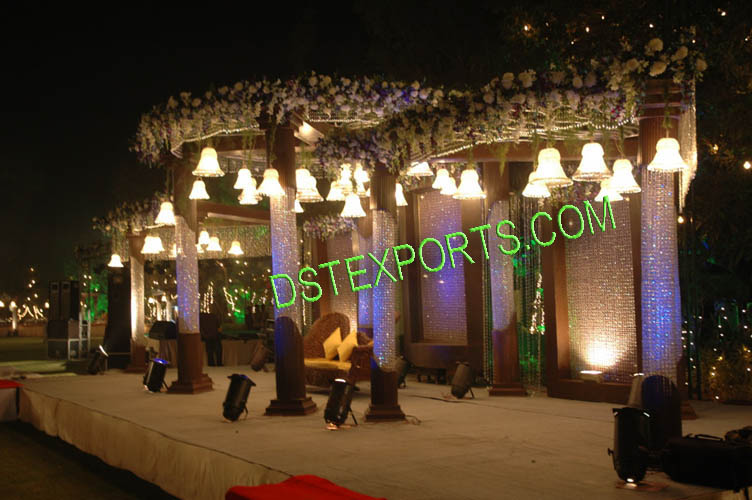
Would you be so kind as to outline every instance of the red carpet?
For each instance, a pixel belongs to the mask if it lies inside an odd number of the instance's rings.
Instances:
[[[0,389],[5,389],[21,387],[21,384],[14,381],[8,380],[0,379]]]
[[[280,483],[253,487],[241,486],[232,487],[225,495],[225,500],[282,500],[286,499],[295,500],[387,500],[383,498],[377,498],[357,493],[339,486],[325,479],[312,475],[301,475],[292,477]]]

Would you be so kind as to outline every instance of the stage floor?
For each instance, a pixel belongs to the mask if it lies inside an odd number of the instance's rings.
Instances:
[[[311,394],[320,410],[306,417],[265,417],[262,413],[274,395],[274,373],[244,371],[258,385],[251,390],[248,419],[229,424],[221,418],[221,404],[230,381],[226,378],[240,367],[205,369],[215,383],[215,391],[196,395],[151,394],[143,391],[140,375],[112,371],[102,376],[52,377],[25,381],[21,403],[22,418],[115,466],[125,468],[182,498],[223,498],[224,490],[238,482],[279,482],[289,475],[314,474],[361,493],[394,500],[569,498],[627,499],[644,498],[738,498],[731,493],[719,493],[711,489],[674,483],[661,473],[648,473],[647,481],[669,484],[662,492],[648,493],[615,488],[617,478],[606,450],[612,446],[613,418],[610,404],[562,400],[543,396],[520,398],[490,398],[485,389],[475,389],[476,398],[453,403],[441,400],[451,387],[410,381],[400,392],[400,403],[411,423],[366,424],[361,420],[370,400],[368,383],[361,384],[352,406],[361,425],[336,431],[325,430],[323,415],[327,394]],[[728,430],[752,424],[752,407],[721,405],[708,402],[692,402],[699,419],[684,422],[684,432],[722,435]],[[166,381],[176,379],[176,371],[170,368]]]

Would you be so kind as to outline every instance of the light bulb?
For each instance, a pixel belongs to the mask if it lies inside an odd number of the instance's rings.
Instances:
[[[365,217],[366,215],[361,205],[360,199],[356,193],[351,193],[346,196],[345,205],[341,213],[341,217],[354,218]]]
[[[215,149],[210,147],[206,147],[202,149],[199,163],[193,172],[193,175],[197,177],[219,177],[224,176],[224,172],[220,168],[217,157],[217,153]]]
[[[197,179],[194,183],[190,194],[189,195],[189,199],[194,200],[206,200],[210,199],[209,195],[206,189],[205,183],[201,179]]]
[[[398,207],[407,206],[409,205],[404,195],[402,183],[395,183],[395,192],[396,204]]]

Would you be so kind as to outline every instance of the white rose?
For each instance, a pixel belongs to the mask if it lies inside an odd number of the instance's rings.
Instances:
[[[532,86],[535,74],[533,70],[529,70],[519,74],[518,77],[524,88],[528,88]]]
[[[512,73],[506,72],[502,77],[502,85],[505,89],[509,89],[512,85],[514,80],[514,74]]]
[[[581,77],[577,76],[575,76],[574,78],[573,76],[572,84],[574,88],[580,88],[583,86],[583,82]]]
[[[667,66],[665,62],[661,61],[656,61],[651,65],[649,73],[651,77],[652,76],[657,76],[662,74],[666,70]]]
[[[425,100],[427,99],[429,95],[429,91],[426,89],[421,89],[419,93],[419,95],[420,99]]]
[[[515,104],[521,104],[525,102],[526,96],[523,94],[515,94],[509,101]]]
[[[241,82],[237,82],[234,86],[234,90],[236,91],[240,91],[243,89],[243,85]]]
[[[494,95],[490,92],[486,92],[483,97],[484,102],[485,102],[488,104],[492,104],[494,101]]]
[[[565,74],[563,71],[553,71],[555,72],[551,72],[550,77],[551,82],[556,85],[560,84],[563,81]]]
[[[626,66],[627,70],[631,72],[637,70],[639,67],[639,63],[636,58],[632,58],[626,62]]]
[[[308,82],[310,86],[315,86],[318,82],[318,80],[316,76],[311,76],[310,78],[309,76]]]
[[[201,103],[201,100],[198,98],[194,98],[192,102],[192,106],[194,107],[198,107]]]
[[[649,41],[647,45],[647,49],[651,52],[659,52],[663,50],[663,43],[661,39],[659,38],[654,38]]]
[[[592,72],[586,76],[584,83],[586,87],[593,87],[596,83],[596,78],[595,74]]]
[[[703,60],[704,59],[698,58],[695,64],[695,66],[696,70],[701,72],[706,70],[708,66],[707,67],[707,63]]]
[[[418,81],[414,81],[411,85],[413,89],[418,90],[420,87],[420,85]]]
[[[684,59],[688,54],[688,48],[685,46],[680,46],[672,57],[672,61],[678,61]]]

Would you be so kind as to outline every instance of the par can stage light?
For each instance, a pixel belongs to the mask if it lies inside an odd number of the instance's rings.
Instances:
[[[246,404],[251,388],[256,385],[250,378],[242,374],[233,374],[227,378],[231,380],[223,406],[223,417],[230,421],[237,421],[240,415],[243,411],[247,412]]]
[[[150,360],[148,368],[143,380],[143,384],[148,391],[155,393],[161,391],[162,386],[166,386],[164,379],[168,365],[168,362],[159,358],[154,358]]]
[[[93,349],[91,353],[91,358],[88,365],[87,372],[92,375],[95,375],[103,371],[105,362],[108,357],[107,353],[101,345],[97,349]]]
[[[351,410],[351,405],[354,389],[354,385],[341,378],[335,380],[332,384],[330,394],[324,414],[324,418],[327,424],[335,427],[339,427],[345,423],[349,414],[352,414],[354,420],[357,426],[354,414]]]

